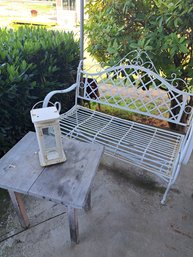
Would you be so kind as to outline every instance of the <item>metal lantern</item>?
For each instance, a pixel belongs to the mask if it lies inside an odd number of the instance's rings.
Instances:
[[[30,110],[32,122],[34,123],[35,128],[39,146],[39,155],[40,165],[42,166],[46,166],[54,164],[63,162],[66,160],[66,156],[65,156],[62,144],[60,127],[59,124],[59,113],[55,106],[51,107],[50,107],[34,109]]]

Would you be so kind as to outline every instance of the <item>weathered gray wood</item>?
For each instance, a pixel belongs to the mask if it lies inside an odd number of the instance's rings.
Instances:
[[[29,194],[40,198],[44,198],[54,202],[60,203],[67,206],[70,229],[70,233],[72,241],[78,243],[79,241],[78,221],[75,208],[81,208],[90,209],[91,204],[90,203],[90,190],[92,182],[97,170],[103,151],[103,146],[94,144],[83,143],[75,140],[64,139],[63,144],[67,159],[66,162],[42,168],[39,163],[37,139],[36,138],[36,133],[30,132],[19,142],[0,160],[0,188],[8,189],[14,206],[19,218],[21,225],[25,228],[29,226],[29,221],[25,210],[24,205],[19,193]]]
[[[38,177],[43,170],[44,169],[40,166],[37,151],[38,153],[38,146],[35,133],[30,132],[25,136],[5,155],[3,157],[0,161],[0,187],[6,189],[17,192],[23,193],[25,194]]]
[[[37,197],[41,197],[52,201],[76,208],[84,208],[86,202],[87,196],[91,186],[92,182],[97,170],[103,151],[103,147],[98,145],[90,144],[79,142],[74,140],[64,139],[64,147],[67,161],[63,163],[47,167],[45,169],[38,178],[34,185],[29,189],[29,194]]]
[[[23,228],[28,228],[30,225],[30,223],[25,209],[23,201],[19,193],[13,192],[14,191],[9,191],[9,194],[15,210],[18,216],[20,223]]]
[[[85,212],[86,211],[89,211],[91,208],[91,189],[88,194],[86,199],[86,203],[84,207]]]
[[[79,243],[79,228],[78,223],[77,210],[69,206],[68,209],[68,214],[69,226],[71,242],[73,242],[77,244]]]
[[[74,193],[74,200],[78,206],[82,207],[84,208],[86,203],[87,195],[91,187],[93,180],[98,168],[104,149],[101,145],[96,144],[92,144],[92,145],[87,145],[91,147],[92,146],[92,148],[88,149],[87,160],[87,167],[86,167],[81,180],[79,184],[79,186]]]

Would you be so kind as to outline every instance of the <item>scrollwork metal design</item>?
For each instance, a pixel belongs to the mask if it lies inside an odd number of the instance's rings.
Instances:
[[[189,115],[193,114],[193,107],[189,105],[187,105],[184,110],[185,113]]]

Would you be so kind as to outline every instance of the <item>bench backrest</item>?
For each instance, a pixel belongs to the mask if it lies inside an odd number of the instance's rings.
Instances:
[[[127,58],[122,59],[117,65],[103,69],[102,67],[98,72],[95,65],[88,70],[82,69],[82,65],[80,62],[77,80],[79,86],[77,92],[77,97],[81,99],[91,101],[113,107],[144,115],[184,126],[188,125],[181,119],[184,112],[189,116],[188,124],[192,122],[193,108],[187,104],[193,95],[192,94],[178,90],[176,86],[186,82],[180,79],[178,79],[174,74],[172,79],[169,80],[162,77],[157,71],[148,55],[145,53],[146,60],[144,61],[141,57],[143,52],[137,52],[138,56],[131,60]],[[171,102],[173,102],[172,109],[171,106]],[[80,80],[82,76],[84,79]]]

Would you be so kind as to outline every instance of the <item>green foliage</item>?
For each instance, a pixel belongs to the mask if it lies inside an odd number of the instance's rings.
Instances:
[[[164,74],[168,76],[175,72],[177,76],[185,80],[192,86],[193,68],[193,8],[193,4],[192,0],[181,1],[179,0],[140,0],[136,1],[130,0],[99,0],[97,1],[89,0],[87,6],[87,12],[89,16],[86,26],[86,31],[88,35],[88,50],[97,60],[112,64],[117,62],[129,52],[134,49],[142,49],[149,53],[157,68]],[[184,90],[183,85],[178,85]]]
[[[72,33],[66,33],[54,31],[48,31],[44,28],[22,27],[17,30],[0,29],[0,125],[0,143],[1,147],[0,152],[0,156],[4,153],[24,135],[28,130],[33,129],[30,117],[30,110],[35,103],[44,99],[45,95],[52,90],[57,89],[63,89],[67,87],[75,81],[76,72],[79,59],[79,46]],[[68,98],[63,99],[66,108],[72,107],[74,99],[73,94]]]

